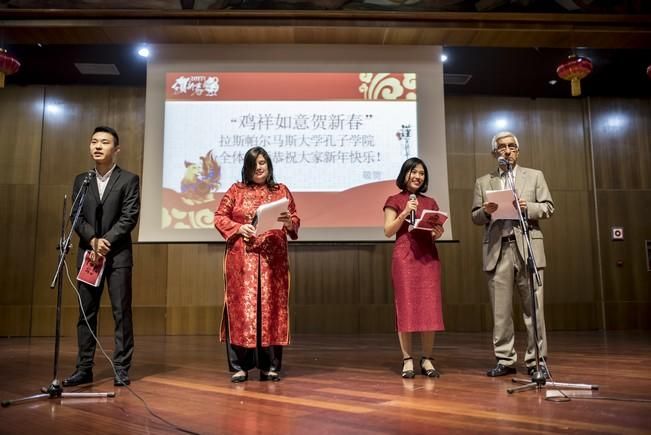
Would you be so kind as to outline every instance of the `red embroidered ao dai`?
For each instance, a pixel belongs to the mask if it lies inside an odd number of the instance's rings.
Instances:
[[[392,276],[397,328],[398,332],[437,331],[444,330],[441,296],[441,277],[439,256],[430,231],[415,230],[409,233],[407,220],[405,220],[397,233],[392,258]],[[388,198],[383,208],[393,208],[398,214],[406,208],[410,193],[404,191]],[[418,193],[418,204],[416,216],[420,216],[424,209],[439,210],[436,200]]]
[[[226,241],[226,251],[224,263],[225,289],[225,299],[224,308],[229,319],[222,317],[220,336],[220,341],[225,342],[226,322],[227,321],[231,344],[249,348],[256,348],[258,273],[260,269],[260,277],[262,332],[261,343],[263,347],[274,345],[287,345],[289,341],[289,331],[288,308],[290,283],[287,238],[296,239],[300,221],[296,213],[294,200],[289,190],[282,184],[278,184],[274,190],[264,185],[248,186],[242,183],[236,183],[226,192],[214,214],[214,225]],[[257,236],[246,242],[237,232],[240,226],[246,223],[251,223],[259,206],[280,199],[287,196],[289,203],[288,210],[292,217],[293,227],[292,231],[283,230],[273,230]]]

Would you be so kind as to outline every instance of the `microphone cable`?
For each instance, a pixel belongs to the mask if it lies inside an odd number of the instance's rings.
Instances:
[[[64,264],[67,278],[77,297],[82,315],[88,329],[106,360],[108,361],[113,371],[115,378],[122,381],[117,372],[112,360],[105,351],[100,341],[91,328],[84,309],[80,294],[70,275],[68,264],[64,260]],[[191,435],[201,435],[198,433],[178,426],[153,412],[146,401],[129,386],[122,382],[122,385],[128,389],[136,398],[140,400],[149,414],[175,430]]]

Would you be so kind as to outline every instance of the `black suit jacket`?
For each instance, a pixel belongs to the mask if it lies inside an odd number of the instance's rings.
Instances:
[[[77,264],[79,268],[83,260],[84,251],[92,249],[90,245],[91,239],[95,237],[107,239],[111,245],[110,251],[107,257],[107,267],[131,267],[133,263],[131,233],[137,223],[140,210],[140,191],[138,175],[128,172],[116,166],[111,175],[102,198],[100,201],[96,178],[91,177],[79,219],[75,227],[75,231],[79,236],[79,250],[77,258]],[[86,172],[76,176],[73,187],[73,199],[78,194],[88,173]],[[77,210],[72,209],[72,218]]]

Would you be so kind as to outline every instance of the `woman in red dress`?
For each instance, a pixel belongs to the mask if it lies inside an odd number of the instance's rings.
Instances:
[[[224,261],[225,293],[224,309],[219,340],[226,342],[230,370],[235,373],[231,378],[231,382],[245,382],[248,378],[248,371],[257,367],[260,371],[260,380],[279,381],[282,358],[282,346],[289,345],[289,332],[288,309],[290,283],[287,238],[296,239],[300,223],[292,195],[286,186],[274,181],[272,163],[266,151],[259,146],[248,150],[244,157],[242,172],[242,182],[233,184],[225,194],[215,212],[214,225],[226,241],[226,252]],[[256,227],[252,223],[259,206],[283,198],[289,198],[288,211],[278,216],[278,221],[283,222],[283,228],[256,235]]]
[[[426,165],[420,158],[410,158],[404,162],[395,183],[402,192],[388,198],[384,206],[384,232],[387,237],[397,236],[392,257],[392,278],[398,335],[403,357],[403,366],[401,374],[402,378],[413,378],[415,374],[412,352],[412,333],[420,331],[422,352],[420,363],[421,373],[429,377],[437,377],[441,375],[433,364],[432,351],[435,333],[444,329],[442,313],[440,277],[440,262],[434,241],[441,237],[444,231],[442,226],[436,225],[432,231],[415,230],[409,231],[410,215],[413,210],[418,217],[424,209],[438,210],[438,205],[434,199],[422,194],[427,191],[429,178]]]

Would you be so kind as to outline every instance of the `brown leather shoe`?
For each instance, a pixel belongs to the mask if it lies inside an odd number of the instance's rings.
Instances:
[[[495,368],[491,369],[487,371],[486,375],[490,377],[495,377],[504,376],[510,374],[515,374],[516,372],[516,367],[502,365],[501,363],[498,363]]]

